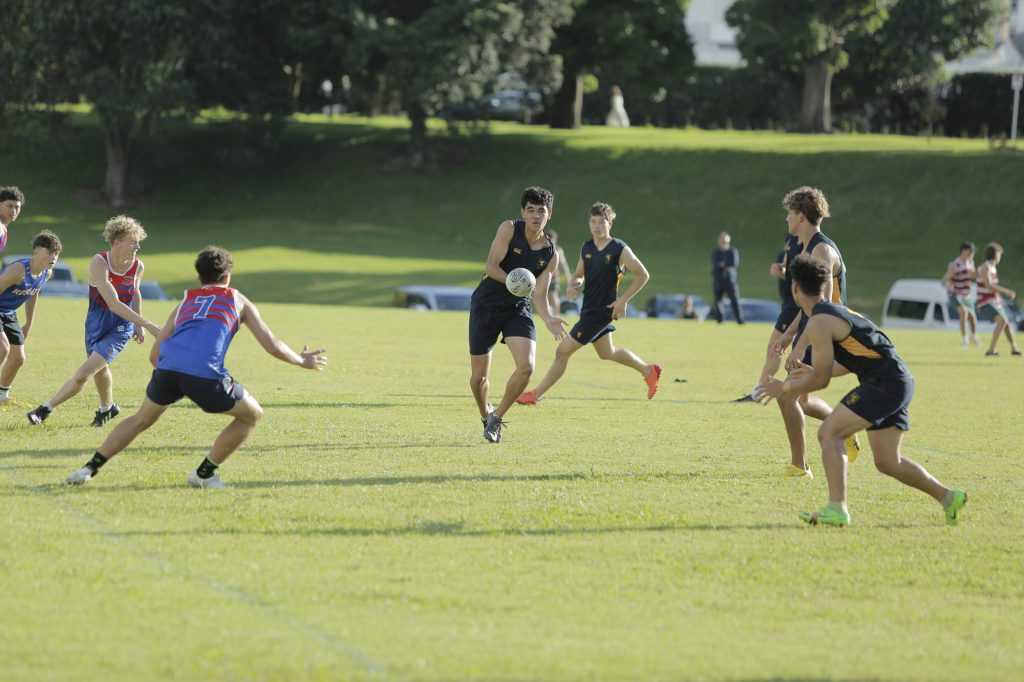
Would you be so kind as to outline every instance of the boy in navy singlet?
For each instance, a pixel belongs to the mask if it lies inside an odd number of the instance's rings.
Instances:
[[[832,376],[850,371],[856,375],[860,383],[844,397],[819,428],[819,438],[829,491],[829,503],[817,512],[799,514],[808,523],[841,526],[849,525],[850,517],[846,502],[846,460],[842,441],[857,432],[866,428],[876,467],[882,472],[933,497],[944,507],[947,524],[956,525],[968,496],[964,491],[948,489],[917,463],[901,455],[900,448],[904,432],[909,429],[908,408],[914,389],[914,380],[888,338],[871,321],[828,298],[825,288],[832,272],[826,263],[802,254],[792,262],[794,298],[809,321],[803,334],[811,347],[813,365],[800,364],[783,383],[771,378],[764,390],[773,397],[817,391],[828,386]]]
[[[19,188],[14,186],[0,188],[0,254],[5,250],[8,239],[8,228],[19,216],[24,205],[25,197]]]
[[[145,328],[155,334],[159,334],[160,328],[141,315],[141,298],[138,293],[138,286],[143,274],[143,264],[136,256],[142,242],[147,236],[141,224],[135,219],[121,215],[106,221],[103,238],[111,245],[110,251],[95,254],[89,266],[89,305],[85,326],[85,346],[87,359],[51,400],[28,413],[29,423],[35,425],[41,424],[57,406],[80,393],[90,378],[94,379],[101,402],[91,426],[100,427],[121,412],[113,398],[113,379],[109,367],[132,337],[141,345],[145,341]]]
[[[233,262],[229,253],[220,247],[210,246],[199,253],[195,265],[201,287],[186,291],[182,303],[173,310],[151,351],[150,359],[155,368],[143,402],[138,412],[115,427],[87,464],[67,477],[67,484],[81,485],[92,479],[109,459],[125,449],[134,439],[158,420],[169,406],[186,396],[206,412],[229,415],[234,419],[219,435],[206,458],[187,478],[188,485],[197,488],[224,488],[215,470],[247,440],[262,415],[262,407],[224,368],[224,358],[240,324],[245,324],[268,353],[290,364],[319,371],[327,364],[323,349],[297,353],[277,338],[261,318],[257,309],[242,293],[229,286]]]
[[[527,386],[535,364],[536,333],[531,302],[556,340],[561,340],[565,335],[565,322],[551,313],[548,302],[549,283],[558,265],[558,255],[545,229],[553,210],[553,193],[541,187],[528,187],[521,195],[521,220],[505,220],[499,227],[489,250],[483,279],[473,292],[469,320],[469,339],[471,366],[471,389],[484,425],[484,439],[495,444],[501,440],[502,417]],[[502,400],[495,410],[487,403],[492,349],[498,341],[499,335],[513,356],[515,370],[508,379]],[[523,298],[514,296],[506,288],[507,273],[522,266],[529,269],[536,277],[536,287],[531,297]]]
[[[8,401],[10,388],[19,370],[25,361],[24,345],[30,333],[40,290],[49,279],[62,250],[61,242],[58,236],[49,230],[44,230],[33,239],[33,256],[16,260],[6,267],[0,275],[0,322],[3,332],[0,337],[0,404]],[[25,306],[25,325],[20,325],[16,311],[21,305]]]
[[[625,242],[611,237],[610,232],[616,213],[610,205],[598,202],[589,210],[589,227],[593,238],[583,244],[578,265],[567,289],[568,298],[575,301],[583,284],[584,297],[579,321],[557,348],[554,362],[537,387],[522,394],[516,402],[534,406],[563,375],[571,356],[586,345],[591,343],[601,359],[614,361],[636,370],[642,375],[647,385],[647,398],[651,400],[656,392],[661,373],[660,365],[646,363],[626,348],[615,348],[612,340],[613,322],[625,314],[627,304],[649,280],[649,273]],[[626,292],[619,296],[618,287],[626,268],[635,274],[634,280]]]

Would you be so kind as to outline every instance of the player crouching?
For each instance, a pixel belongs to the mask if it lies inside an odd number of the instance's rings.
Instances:
[[[187,478],[188,485],[197,488],[224,488],[215,471],[232,453],[246,441],[262,416],[262,407],[224,368],[224,358],[240,322],[248,327],[264,350],[278,359],[308,369],[320,371],[327,362],[323,349],[297,353],[277,338],[261,318],[257,309],[243,294],[229,286],[233,264],[232,256],[224,248],[209,246],[199,253],[195,265],[201,286],[186,292],[183,302],[172,311],[151,352],[150,359],[155,368],[142,405],[137,413],[114,428],[90,461],[67,477],[67,484],[80,485],[90,481],[108,460],[126,448],[134,439],[158,420],[169,406],[186,396],[206,412],[229,415],[234,419],[219,435],[206,458]]]
[[[804,333],[812,350],[812,366],[800,364],[783,383],[772,377],[764,388],[773,398],[785,393],[804,393],[827,388],[834,371],[834,363],[856,374],[860,384],[846,395],[821,425],[818,434],[829,491],[829,503],[817,512],[799,514],[802,519],[812,524],[849,526],[850,518],[846,503],[847,460],[843,451],[843,439],[866,428],[877,470],[927,494],[942,504],[948,525],[956,525],[967,499],[965,491],[946,488],[918,463],[901,455],[900,448],[904,432],[909,429],[908,408],[914,389],[914,380],[888,338],[869,320],[842,305],[827,301],[824,290],[831,273],[826,263],[807,255],[800,255],[791,264],[794,298],[809,320]]]

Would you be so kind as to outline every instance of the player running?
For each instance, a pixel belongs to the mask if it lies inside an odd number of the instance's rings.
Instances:
[[[611,360],[636,370],[642,375],[647,385],[647,399],[653,398],[657,390],[662,369],[660,365],[646,363],[628,349],[615,347],[612,338],[615,327],[612,322],[625,315],[627,304],[649,280],[649,272],[626,243],[609,235],[617,213],[609,204],[597,202],[591,207],[589,213],[589,227],[593,238],[582,245],[578,264],[567,288],[567,296],[571,301],[579,297],[581,284],[584,290],[583,304],[579,320],[557,347],[554,362],[536,388],[521,395],[517,400],[519,404],[536,405],[553,385],[562,377],[573,354],[588,344],[592,344],[601,360]],[[635,274],[634,280],[625,293],[620,296],[616,292],[626,269]]]
[[[9,392],[18,372],[26,360],[24,347],[32,327],[40,290],[50,278],[62,249],[60,238],[50,230],[43,230],[32,241],[33,256],[16,260],[6,267],[0,275],[0,321],[3,331],[0,338],[0,405],[9,400]],[[25,325],[20,325],[16,310],[25,305]]]
[[[8,238],[8,228],[19,216],[23,207],[25,199],[24,195],[18,187],[12,186],[0,188],[0,254],[4,251]]]
[[[962,337],[961,347],[967,347],[969,342],[967,331],[969,326],[970,332],[970,341],[979,346],[980,342],[976,334],[976,326],[977,320],[974,302],[971,298],[971,280],[975,279],[976,273],[974,264],[975,246],[972,241],[965,241],[961,243],[959,256],[949,263],[946,271],[941,280],[957,307],[959,318],[959,324]]]
[[[489,443],[501,442],[502,417],[526,388],[535,366],[536,334],[530,299],[513,296],[505,286],[507,273],[521,266],[529,269],[537,279],[532,301],[548,329],[559,342],[564,338],[566,323],[560,318],[552,315],[548,303],[549,282],[558,266],[558,257],[552,242],[544,230],[552,214],[554,197],[551,192],[540,187],[528,187],[521,195],[521,220],[505,220],[499,227],[489,250],[483,279],[472,295],[469,322],[469,339],[471,366],[470,386],[484,425],[484,437]],[[515,370],[509,378],[500,404],[494,409],[487,403],[492,349],[498,340],[499,334],[513,356]]]
[[[984,263],[977,270],[977,310],[980,312],[989,307],[995,316],[995,328],[989,348],[986,352],[986,356],[997,356],[996,346],[1002,332],[1004,331],[1011,345],[1011,354],[1017,356],[1022,354],[1016,343],[1012,324],[1009,319],[1001,299],[1001,294],[1013,300],[1017,297],[1014,291],[1000,285],[997,269],[1003,253],[1003,248],[999,243],[991,242],[986,246]]]
[[[141,298],[138,291],[144,268],[142,261],[136,257],[146,233],[138,220],[120,215],[107,221],[104,231],[104,238],[110,245],[110,250],[96,254],[91,261],[89,271],[89,305],[85,326],[85,343],[87,359],[50,400],[27,414],[30,424],[38,425],[47,419],[56,407],[80,393],[89,379],[93,378],[98,391],[100,404],[91,425],[99,428],[121,412],[113,397],[113,378],[109,366],[118,356],[132,337],[140,344],[144,343],[146,329],[157,335],[160,331],[159,327],[141,315]]]
[[[89,461],[66,478],[67,484],[80,485],[93,479],[108,460],[122,451],[139,435],[155,423],[171,404],[186,396],[206,412],[229,415],[233,419],[217,438],[210,451],[198,468],[189,474],[186,484],[195,488],[225,488],[216,472],[217,468],[248,439],[263,413],[259,403],[224,369],[224,359],[240,323],[247,326],[264,350],[281,360],[308,369],[320,371],[328,362],[322,349],[297,353],[276,337],[260,316],[255,306],[240,292],[230,287],[233,260],[226,250],[216,246],[209,246],[199,253],[195,263],[201,287],[186,291],[184,299],[171,313],[150,353],[150,360],[155,368],[139,411],[116,426]]]
[[[812,363],[808,366],[797,360],[798,366],[783,383],[772,378],[763,389],[772,397],[806,393],[826,388],[832,376],[850,371],[856,374],[860,384],[846,395],[821,425],[818,436],[829,489],[829,503],[817,512],[800,514],[800,518],[812,524],[849,526],[850,518],[846,498],[847,461],[843,451],[843,440],[866,428],[877,470],[930,495],[942,505],[948,525],[956,525],[967,499],[966,492],[945,487],[917,463],[901,455],[900,449],[903,433],[909,428],[908,407],[914,393],[914,380],[888,338],[869,320],[842,305],[828,301],[827,284],[833,275],[826,263],[803,254],[792,262],[794,298],[809,320],[803,335],[811,347]]]
[[[824,262],[832,275],[826,285],[826,298],[845,306],[846,298],[846,266],[836,244],[821,232],[821,222],[830,216],[829,205],[821,189],[803,186],[788,193],[782,203],[787,212],[786,219],[789,233],[797,239],[797,250],[787,253],[787,262],[791,263],[801,253],[810,255]],[[832,409],[821,397],[808,393],[788,393],[777,400],[784,422],[791,449],[791,463],[784,468],[783,476],[814,478],[807,461],[805,427],[805,415],[824,421],[831,413]],[[793,342],[793,350],[786,363],[786,371],[791,371],[804,362],[810,362],[810,357],[805,357],[808,342],[800,337],[807,318],[797,309],[796,316],[779,336],[776,347],[769,351],[780,357]],[[851,434],[845,446],[852,463],[859,455],[859,444],[855,434]],[[771,367],[767,361],[761,377],[762,387],[767,378],[764,372]],[[777,331],[787,312],[785,306],[776,325]]]

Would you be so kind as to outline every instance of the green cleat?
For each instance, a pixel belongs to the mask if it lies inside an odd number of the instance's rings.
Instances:
[[[953,497],[949,506],[944,507],[947,525],[953,526],[958,525],[960,518],[960,513],[967,501],[968,497],[966,492],[961,490],[952,490]]]
[[[804,521],[812,525],[828,525],[842,527],[850,525],[850,517],[848,513],[838,512],[826,506],[822,508],[817,512],[801,512],[797,515]]]

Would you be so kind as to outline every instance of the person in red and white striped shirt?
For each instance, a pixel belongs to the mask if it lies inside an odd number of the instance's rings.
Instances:
[[[949,264],[942,280],[952,301],[957,307],[960,320],[960,329],[962,337],[961,347],[968,347],[967,327],[970,327],[970,340],[976,345],[980,346],[980,342],[976,334],[976,326],[977,320],[974,301],[971,297],[971,280],[975,279],[976,273],[974,264],[975,244],[970,241],[963,241],[960,246],[960,255]]]
[[[1004,248],[998,243],[992,242],[985,247],[985,262],[977,269],[977,309],[979,313],[989,307],[995,314],[995,328],[991,343],[985,355],[990,356],[998,355],[996,348],[997,342],[1004,329],[1011,346],[1011,354],[1019,357],[1022,353],[1015,341],[1012,325],[1009,320],[1001,299],[1002,294],[1013,300],[1016,298],[1016,292],[1000,285],[997,270]]]

